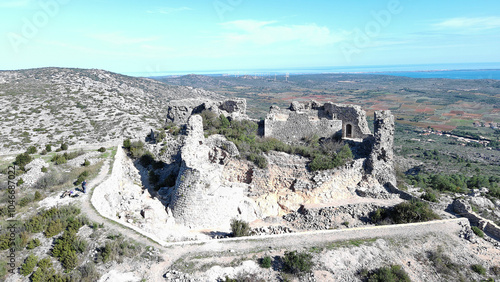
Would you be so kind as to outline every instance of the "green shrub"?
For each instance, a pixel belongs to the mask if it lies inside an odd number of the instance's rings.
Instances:
[[[35,248],[41,245],[41,243],[39,239],[37,238],[34,239],[28,242],[27,247],[26,245],[26,249],[30,250]]]
[[[62,231],[64,227],[63,224],[60,219],[57,219],[57,220],[49,222],[45,231],[44,234],[47,238],[50,238],[58,234]]]
[[[484,238],[484,232],[479,228],[475,226],[473,226],[471,227],[474,233],[478,236],[482,238]]]
[[[91,164],[89,160],[85,159],[84,163],[82,163],[84,164],[82,165],[86,167],[91,165],[89,164]]]
[[[428,191],[422,195],[421,194],[421,198],[427,201],[434,202],[438,202],[436,194],[430,191]]]
[[[97,150],[102,153],[106,151],[106,148],[105,147],[101,147]]]
[[[263,257],[265,258],[260,259],[260,261],[259,262],[261,267],[266,268],[270,268],[272,265],[272,261],[271,257],[267,256]]]
[[[53,162],[57,165],[63,164],[67,162],[67,160],[65,156],[61,154],[57,154],[50,160]]]
[[[69,147],[67,143],[62,143],[60,147],[60,149],[64,151],[64,150],[68,150]]]
[[[52,150],[52,148],[50,144],[48,144],[45,146],[45,150],[48,152],[51,152]]]
[[[285,271],[294,274],[300,274],[306,272],[310,272],[313,266],[312,255],[308,253],[303,252],[299,253],[296,251],[290,251],[292,252],[286,251],[283,260],[283,266]]]
[[[28,148],[26,152],[28,154],[35,154],[37,152],[37,148],[35,146],[32,146],[28,147]]]
[[[32,273],[38,261],[38,257],[32,254],[30,254],[25,260],[23,264],[20,269],[20,273],[24,276],[27,276]]]
[[[55,240],[54,246],[52,250],[52,256],[57,257],[61,263],[64,268],[69,270],[74,268],[77,264],[78,260],[76,252],[76,248],[72,245],[77,239],[77,238],[74,232],[65,231],[62,236]]]
[[[485,275],[486,274],[486,270],[482,265],[478,264],[473,264],[472,266],[471,264],[471,269],[475,272],[481,275]]]
[[[230,224],[233,238],[234,237],[238,237],[247,236],[249,235],[250,228],[248,223],[242,220],[231,219],[231,224]]]
[[[129,139],[125,139],[123,142],[123,147],[127,149],[130,149],[131,145],[131,140]]]
[[[24,184],[24,182],[23,178],[19,178],[16,184],[18,185],[16,186],[19,186],[23,184]]]
[[[447,275],[453,275],[459,272],[461,267],[458,265],[452,262],[450,258],[446,255],[445,256],[443,248],[442,246],[438,246],[437,250],[428,252],[427,255],[429,259],[432,263],[437,272]]]
[[[83,171],[82,173],[78,175],[77,179],[74,184],[76,185],[80,185],[90,174],[89,171]]]
[[[434,213],[427,203],[420,201],[414,200],[404,202],[397,205],[393,208],[392,217],[395,223],[399,224],[404,223],[420,222],[429,221],[435,219],[439,219],[439,216]]]
[[[48,168],[46,167],[42,167],[41,170],[41,172],[45,172],[44,173],[48,172]]]
[[[27,153],[24,153],[17,155],[15,159],[14,164],[18,166],[23,170],[24,170],[24,166],[31,162],[32,161],[32,157]]]
[[[40,192],[38,191],[36,191],[34,195],[34,199],[32,200],[37,201],[38,201],[42,199],[42,196]]]
[[[32,203],[32,200],[30,196],[26,196],[22,198],[19,201],[19,206],[22,207],[27,206],[31,201]]]
[[[48,153],[47,150],[43,149],[40,154],[42,155],[46,155]]]
[[[248,160],[253,162],[256,166],[262,169],[263,169],[267,168],[268,164],[267,159],[263,156],[259,154],[252,153],[248,156]]]
[[[411,281],[408,275],[401,266],[397,265],[393,265],[388,267],[382,267],[370,272],[366,272],[362,273],[363,278],[367,281],[372,282],[398,282],[400,281],[409,282]]]

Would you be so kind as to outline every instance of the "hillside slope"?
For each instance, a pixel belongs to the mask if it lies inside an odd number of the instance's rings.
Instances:
[[[23,150],[31,144],[43,145],[48,143],[67,142],[71,144],[87,144],[115,140],[125,137],[144,137],[144,133],[160,126],[164,120],[166,112],[166,103],[170,100],[185,98],[219,98],[218,94],[203,90],[180,86],[170,86],[150,79],[130,77],[97,69],[42,68],[16,71],[0,71],[0,102],[2,106],[0,110],[0,153]]]

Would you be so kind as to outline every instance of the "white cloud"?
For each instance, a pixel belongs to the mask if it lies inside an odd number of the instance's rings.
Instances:
[[[257,45],[268,45],[276,43],[292,42],[294,41],[306,46],[327,46],[344,40],[343,34],[334,34],[326,27],[314,24],[292,25],[280,25],[275,21],[238,20],[219,24],[227,31],[222,35],[223,39],[229,43],[236,44],[242,44],[249,43]]]
[[[463,17],[459,18],[453,18],[442,21],[433,25],[436,27],[442,29],[454,29],[477,30],[482,30],[500,28],[500,17],[486,17],[468,18]]]
[[[116,32],[112,33],[106,33],[87,35],[91,38],[92,38],[108,43],[120,45],[131,44],[135,44],[155,41],[159,39],[160,38],[159,36],[145,37],[134,37],[126,36],[121,33],[117,33]]]
[[[156,13],[163,14],[171,14],[173,13],[185,11],[192,10],[191,8],[187,7],[176,7],[178,8],[170,7],[166,7],[162,8],[159,8],[155,10],[148,10],[147,13],[151,13],[152,14]]]

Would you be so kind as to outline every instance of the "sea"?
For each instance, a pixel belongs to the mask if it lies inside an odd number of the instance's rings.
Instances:
[[[212,76],[240,76],[245,75],[274,77],[275,76],[313,74],[336,74],[374,74],[385,75],[402,76],[414,78],[435,78],[458,79],[491,79],[500,80],[500,63],[464,63],[462,64],[423,64],[401,65],[360,66],[339,66],[296,68],[264,69],[220,70],[184,71],[173,71],[149,73],[129,73],[127,75],[147,77],[176,76],[191,74],[207,75]]]

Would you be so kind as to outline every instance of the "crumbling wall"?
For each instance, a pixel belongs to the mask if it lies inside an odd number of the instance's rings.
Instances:
[[[389,182],[396,187],[396,179],[394,167],[394,156],[393,152],[394,134],[395,127],[394,122],[394,117],[390,111],[376,111],[374,114],[374,128],[373,145],[372,150],[366,164],[366,169],[367,173],[373,175],[378,180],[380,184],[385,185]]]
[[[366,120],[366,112],[362,110],[360,106],[355,105],[341,104],[336,104],[328,102],[324,104],[324,108],[327,115],[334,119],[342,121],[342,138],[351,138],[362,139],[372,134],[371,133]],[[347,134],[349,125],[351,127],[350,134]]]
[[[317,116],[310,115],[310,113],[291,111],[288,113],[269,114],[264,123],[264,137],[273,137],[286,142],[294,141],[298,141],[304,138],[314,135],[321,137],[332,137],[334,134],[342,129],[342,122],[339,120],[331,120],[323,118],[321,119]]]
[[[238,119],[247,118],[246,111],[247,104],[245,99],[234,98],[222,101],[212,101],[208,100],[202,101],[198,99],[187,99],[172,101],[169,104],[167,111],[167,122],[172,122],[176,124],[186,124],[191,115],[200,113],[204,110],[212,111],[218,115],[222,114],[233,119]]]
[[[371,134],[366,119],[366,114],[359,106],[353,105],[326,103],[322,105],[314,101],[303,103],[293,101],[288,109],[280,109],[277,107],[272,107],[264,122],[264,136],[276,138],[286,142],[297,141],[305,137],[316,135],[320,137],[331,137],[338,132],[342,132],[343,138],[363,139]]]
[[[189,118],[186,128],[187,135],[181,151],[182,164],[176,182],[172,199],[169,205],[176,222],[192,228],[218,227],[228,228],[231,219],[236,218],[251,222],[260,216],[254,202],[246,196],[247,185],[240,183],[224,182],[223,175],[224,166],[231,157],[238,154],[236,146],[227,140],[222,140],[222,136],[215,136],[205,139],[203,133],[202,117],[198,115],[194,115]],[[216,146],[223,145],[225,149]]]

